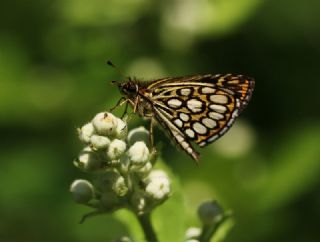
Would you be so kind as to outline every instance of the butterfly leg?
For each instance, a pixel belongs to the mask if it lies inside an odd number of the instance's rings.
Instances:
[[[153,149],[154,145],[153,130],[154,124],[154,118],[151,118],[150,123],[149,131],[149,135],[150,147],[152,147]]]
[[[121,97],[118,101],[114,107],[110,108],[109,112],[110,110],[110,112],[114,111],[117,107],[121,106],[128,101],[127,100],[125,97]]]
[[[126,104],[125,109],[121,117],[121,119],[123,119],[127,113],[128,107],[128,101],[126,101]]]
[[[139,95],[135,100],[134,102],[130,100],[132,102],[133,108],[133,113],[136,113],[138,108],[138,104],[140,100]]]
[[[123,97],[121,98],[120,98],[116,105],[109,110],[111,112],[117,108],[118,107],[123,105],[123,104],[127,105],[125,107],[125,109],[121,117],[122,120],[128,112],[127,113],[128,109],[128,106],[130,102],[135,108],[136,103],[135,103],[131,100],[124,97]]]
[[[126,104],[124,112],[121,117],[121,119],[125,120],[126,122],[130,122],[129,121],[131,117],[134,113],[134,111],[129,113],[128,112],[128,107],[130,103],[134,108],[135,103],[130,99],[126,99],[125,102],[126,100]]]

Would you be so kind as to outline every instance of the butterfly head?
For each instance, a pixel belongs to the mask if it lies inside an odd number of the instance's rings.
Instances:
[[[138,86],[135,82],[130,79],[127,82],[121,83],[114,81],[112,83],[118,86],[119,89],[122,94],[127,96],[130,97],[136,96],[138,92]]]

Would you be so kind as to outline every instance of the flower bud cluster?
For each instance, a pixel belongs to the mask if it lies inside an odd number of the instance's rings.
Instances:
[[[130,209],[139,215],[150,211],[155,207],[165,201],[168,197],[170,193],[170,185],[169,178],[163,170],[153,170],[156,158],[156,151],[149,144],[149,132],[143,127],[138,128],[128,131],[126,122],[107,112],[100,112],[90,122],[78,129],[79,139],[85,146],[74,163],[78,168],[85,172],[94,173],[95,177],[94,182],[91,183],[85,180],[77,180],[72,183],[70,190],[76,202],[88,205],[101,212],[112,211],[116,209],[125,207]]]

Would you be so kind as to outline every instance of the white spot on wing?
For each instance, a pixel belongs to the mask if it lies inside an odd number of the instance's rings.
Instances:
[[[206,142],[204,141],[198,144],[200,145],[198,146],[202,147],[206,145]]]
[[[228,103],[228,99],[227,96],[223,95],[211,95],[210,98],[211,101],[219,104],[224,104]]]
[[[235,110],[232,114],[233,119],[234,118],[238,117],[239,113],[238,110]]]
[[[238,109],[241,105],[240,101],[237,99],[236,102],[236,107],[238,107]]]
[[[187,105],[188,109],[195,113],[196,112],[200,112],[202,109],[202,104],[203,106],[202,102],[196,99],[191,99],[187,101]]]
[[[201,134],[205,134],[207,131],[207,129],[204,125],[199,122],[195,122],[193,125],[193,128],[196,133]]]
[[[182,103],[179,99],[173,98],[174,99],[170,99],[168,102],[168,105],[173,108],[179,108],[182,104]]]
[[[211,109],[217,112],[221,113],[225,113],[227,109],[226,107],[221,105],[212,104],[208,107]]]
[[[208,87],[203,87],[201,90],[202,93],[204,94],[208,94],[215,93],[216,90],[214,88]]]
[[[191,129],[189,128],[185,130],[186,135],[190,138],[194,138],[195,136],[195,132]]]
[[[187,96],[190,95],[191,91],[191,89],[189,88],[185,88],[181,89],[180,93],[181,91],[181,95]]]
[[[176,135],[178,136],[175,136],[177,141],[179,142],[177,143],[182,143],[180,142],[184,141],[184,139],[181,135]]]
[[[211,142],[215,140],[219,137],[219,134],[218,134],[216,135],[215,135],[209,138],[208,141],[209,142]]]
[[[217,124],[215,120],[208,118],[204,118],[202,121],[203,124],[207,127],[211,129],[215,127]]]
[[[181,128],[183,126],[183,122],[179,119],[175,119],[173,122],[179,127]]]
[[[221,130],[220,135],[222,135],[228,131],[229,127],[227,126],[225,127]]]
[[[189,145],[188,143],[184,141],[183,143],[182,141],[182,146],[185,150],[186,149],[190,146]]]
[[[217,120],[220,120],[224,118],[224,115],[221,114],[216,112],[209,112],[209,114],[208,114],[210,118]]]
[[[179,115],[180,119],[186,122],[190,119],[189,115],[184,113],[180,113]]]

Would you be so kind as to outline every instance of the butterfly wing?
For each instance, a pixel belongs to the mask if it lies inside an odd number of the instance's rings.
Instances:
[[[201,148],[222,136],[232,125],[235,119],[247,105],[251,97],[254,86],[254,80],[246,76],[229,74],[227,75],[199,75],[176,78],[165,78],[154,81],[148,85],[145,94],[152,103],[156,118],[158,121],[184,150],[196,160],[199,154],[191,147],[190,141],[195,141]]]

